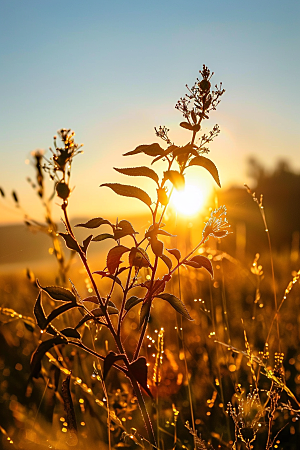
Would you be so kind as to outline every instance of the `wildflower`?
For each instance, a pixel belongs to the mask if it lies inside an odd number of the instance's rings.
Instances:
[[[213,211],[212,211],[211,215],[209,219],[206,223],[203,230],[202,235],[204,239],[208,238],[211,235],[217,238],[222,238],[228,235],[230,226],[227,221],[226,216],[227,210],[224,205]]]
[[[75,133],[73,131],[65,129],[60,129],[58,133],[64,145],[64,148],[57,147],[56,142],[56,137],[54,138],[54,142],[55,150],[50,149],[53,154],[53,158],[54,171],[60,171],[64,173],[66,169],[67,164],[71,165],[73,157],[80,153],[79,150],[82,147],[74,142],[74,137]]]

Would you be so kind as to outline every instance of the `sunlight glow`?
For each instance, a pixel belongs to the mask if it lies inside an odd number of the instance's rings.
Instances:
[[[201,188],[194,184],[186,183],[184,190],[179,191],[174,190],[172,195],[171,202],[175,209],[181,214],[190,216],[195,214],[199,212],[203,207],[206,200],[206,196],[204,192]]]

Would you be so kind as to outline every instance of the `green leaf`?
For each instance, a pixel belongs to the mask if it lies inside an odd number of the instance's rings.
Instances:
[[[148,378],[147,374],[148,370],[146,358],[144,357],[139,357],[138,359],[130,363],[129,369],[130,371],[141,386],[152,399],[153,397],[149,388],[147,384],[147,378]]]
[[[114,247],[108,252],[107,259],[107,267],[110,274],[110,276],[114,274],[117,268],[120,263],[120,260],[123,254],[131,250],[125,246],[119,245]]]
[[[160,257],[162,260],[167,266],[169,270],[169,272],[172,268],[172,263],[171,259],[167,256],[163,254]]]
[[[89,296],[83,299],[82,301],[85,302],[90,302],[98,305],[99,304],[98,297],[95,295],[91,296]]]
[[[58,286],[54,286],[42,287],[37,280],[37,284],[39,288],[46,292],[52,299],[59,301],[68,302],[72,302],[76,304],[76,298],[74,294],[69,290]]]
[[[96,308],[90,311],[90,314],[88,313],[82,318],[76,326],[75,329],[79,328],[81,326],[86,322],[89,320],[94,320],[94,318],[103,317],[105,314],[101,306],[100,308]],[[118,309],[114,306],[108,306],[107,309],[108,314],[118,314]],[[107,326],[107,323],[97,320],[97,323],[102,325]]]
[[[168,293],[163,293],[155,296],[156,298],[160,298],[166,301],[178,312],[184,317],[189,320],[191,321],[193,320],[189,314],[184,304],[180,299],[173,295]]]
[[[103,380],[105,380],[110,369],[114,363],[120,360],[125,360],[125,355],[123,354],[116,354],[115,352],[111,351],[107,354],[107,355],[104,360],[103,369]]]
[[[164,230],[160,229],[157,231],[157,234],[163,235],[171,237],[175,237],[175,235],[173,235],[170,233]]]
[[[168,155],[173,152],[174,152],[174,150],[178,148],[178,147],[172,144],[173,145],[171,145],[160,155],[151,162],[151,164],[153,164],[159,160],[160,160]]]
[[[57,233],[65,240],[65,243],[68,248],[77,252],[80,253],[80,249],[78,244],[76,240],[68,233],[64,233],[60,232],[61,233]]]
[[[83,306],[79,305],[69,302],[67,303],[62,304],[64,305],[59,306],[52,311],[47,317],[47,320],[46,325],[50,324],[52,321],[60,315],[71,309],[75,307],[77,307],[79,308]]]
[[[131,197],[136,198],[140,200],[150,207],[151,203],[152,203],[151,199],[147,193],[141,189],[137,187],[133,186],[120,184],[116,183],[106,183],[101,185],[101,187],[106,187],[104,186],[111,188],[116,194],[127,197]]]
[[[161,257],[163,253],[164,245],[162,241],[160,241],[155,237],[153,237],[150,241],[151,248],[153,252],[156,256]]]
[[[187,122],[181,122],[180,125],[181,127],[189,130],[193,131],[193,127],[194,127],[193,125]]]
[[[64,182],[58,182],[56,186],[56,192],[58,196],[59,197],[64,200],[68,199],[68,198],[70,194],[70,189],[68,185]]]
[[[142,167],[122,168],[114,168],[116,171],[125,175],[132,176],[140,176],[147,177],[153,179],[158,185],[159,181],[159,180],[158,176],[155,171],[145,166],[140,166]]]
[[[173,170],[169,170],[165,172],[164,173],[164,178],[170,180],[174,187],[178,190],[183,190],[185,186],[185,179],[183,175],[177,171]]]
[[[89,314],[87,313],[78,323],[75,328],[75,330],[76,330],[85,323],[90,320],[93,320],[93,317]],[[102,326],[107,326],[107,323],[103,322],[99,320],[97,320],[97,324],[104,325]]]
[[[115,306],[110,306],[110,304],[107,308],[107,311],[109,315],[114,314],[118,314],[119,312],[119,311]],[[108,303],[112,303],[112,305],[114,304],[111,302]]]
[[[178,156],[186,154],[186,155],[191,154],[195,155],[193,156],[198,156],[198,154],[197,152],[191,144],[188,144],[182,147],[176,147],[178,148],[174,149],[173,154],[174,156]]]
[[[130,222],[126,220],[121,220],[117,225],[114,231],[114,237],[116,240],[126,236],[128,235],[132,235],[138,234],[134,229]]]
[[[213,269],[213,267],[211,262],[207,257],[200,255],[196,255],[189,260],[183,263],[186,265],[193,266],[191,267],[198,268],[205,268],[210,274],[213,279],[214,274]]]
[[[124,156],[134,155],[140,153],[144,153],[148,155],[149,156],[157,156],[163,154],[164,150],[162,149],[158,143],[152,143],[154,144],[139,145],[135,150],[128,152],[123,155]]]
[[[93,241],[99,242],[110,238],[115,240],[114,235],[108,233],[105,233],[98,235],[93,238],[92,241]]]
[[[45,329],[47,326],[47,318],[41,302],[41,290],[38,295],[37,299],[34,306],[34,314],[36,318],[38,326],[39,326],[41,330],[45,330]]]
[[[91,235],[87,237],[83,242],[83,243],[82,247],[81,247],[84,253],[86,254],[87,249],[93,237],[93,235]]]
[[[148,256],[146,252],[143,248],[138,247],[140,248],[133,247],[130,252],[129,257],[129,264],[131,268],[133,266],[139,268],[146,267],[146,268],[150,266],[150,261]]]
[[[81,339],[81,336],[79,332],[73,328],[69,327],[60,331],[60,333],[64,335],[66,337],[72,338]]]
[[[32,355],[30,365],[31,363],[31,377],[36,378],[38,378],[41,370],[41,361],[45,353],[50,350],[53,346],[60,344],[67,344],[68,342],[69,341],[61,336],[57,336],[55,337],[43,342],[40,344]]]
[[[136,305],[143,301],[143,299],[135,296],[132,296],[126,301],[125,306],[125,310],[128,311],[131,309]]]
[[[179,250],[177,249],[166,249],[170,254],[174,256],[177,260],[178,262],[181,258],[181,254]]]
[[[100,217],[96,218],[94,218],[85,223],[83,223],[75,225],[75,227],[79,227],[90,228],[97,228],[102,225],[105,224],[112,226],[112,224],[107,220]]]
[[[210,172],[210,173],[219,187],[221,187],[218,171],[214,163],[209,159],[203,156],[197,156],[190,161],[189,166],[197,165],[203,167]]]
[[[108,272],[102,271],[96,271],[92,273],[100,275],[103,277],[105,277],[114,280],[123,290],[123,286],[121,281],[117,276],[108,274]]]
[[[151,303],[150,301],[146,301],[142,306],[140,312],[140,327],[142,326],[144,322],[149,320],[150,316]]]

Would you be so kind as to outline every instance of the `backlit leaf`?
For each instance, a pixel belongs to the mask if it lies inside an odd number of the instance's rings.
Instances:
[[[160,229],[157,231],[157,234],[163,235],[171,237],[173,237],[176,235],[173,235],[170,233],[164,230]]]
[[[177,260],[178,262],[181,258],[181,254],[179,250],[177,249],[166,249],[170,254],[174,256]]]
[[[143,248],[139,248],[133,247],[130,252],[129,257],[129,264],[132,268],[132,266],[139,268],[146,267],[146,268],[150,266],[150,261],[148,256],[146,252]]]
[[[100,217],[96,218],[94,218],[90,220],[85,223],[83,223],[75,225],[75,227],[79,227],[90,228],[97,228],[102,225],[105,224],[107,224],[111,226],[111,223],[107,220]]]
[[[147,177],[153,179],[158,185],[159,180],[158,176],[154,170],[145,166],[140,166],[142,167],[122,168],[114,168],[116,171],[125,175],[132,176],[142,176]]]
[[[160,298],[166,301],[178,312],[184,317],[189,320],[193,320],[189,314],[184,304],[180,299],[173,295],[168,293],[163,293],[155,296],[156,298]]]
[[[92,315],[87,313],[78,323],[75,328],[76,330],[80,327],[85,323],[90,320],[94,320],[93,319]],[[97,320],[97,324],[98,324],[102,325],[107,326],[107,323],[103,322],[104,321]]]
[[[144,303],[143,304],[140,311],[140,327],[143,325],[144,321],[148,321],[150,316],[151,302],[148,301]]]
[[[134,229],[132,225],[129,221],[125,220],[121,220],[117,225],[114,231],[114,238],[117,240],[128,235],[133,235],[138,234]]]
[[[197,156],[190,161],[189,166],[197,165],[203,167],[210,172],[210,173],[219,187],[221,187],[218,171],[214,163],[209,159],[203,156]]]
[[[83,299],[82,301],[85,302],[90,302],[98,305],[99,303],[98,297],[95,295],[91,296],[89,296]]]
[[[115,240],[114,235],[108,233],[105,233],[98,235],[93,238],[92,241],[93,241],[99,242],[110,238]]]
[[[164,177],[169,180],[170,180],[173,185],[177,190],[181,190],[184,189],[185,185],[185,179],[183,175],[177,171],[173,170],[169,170],[165,172],[164,173]]]
[[[87,249],[93,237],[93,235],[91,235],[87,237],[83,242],[82,249],[85,254],[86,254]]]
[[[179,157],[177,156],[193,154],[194,156],[198,156],[198,154],[197,152],[191,144],[188,144],[182,147],[178,147],[173,151],[173,155]]]
[[[83,317],[76,326],[75,329],[79,328],[81,326],[86,322],[89,320],[95,320],[94,318],[98,319],[99,317],[103,317],[106,315],[101,307],[92,310]],[[118,314],[118,309],[114,306],[108,306],[107,309],[108,314]],[[107,323],[103,322],[99,320],[96,320],[97,323],[103,325],[107,326]]]
[[[36,318],[38,326],[39,326],[41,330],[44,330],[47,326],[47,318],[41,302],[41,290],[38,295],[37,299],[35,303],[34,310],[34,314]]]
[[[135,296],[132,296],[126,301],[125,306],[125,310],[128,311],[136,305],[143,301],[143,299]]]
[[[181,127],[192,131],[193,129],[193,125],[187,122],[181,122],[180,125]]]
[[[167,256],[163,254],[163,255],[160,256],[160,257],[162,260],[167,266],[169,270],[169,272],[172,268],[172,263],[171,259]]]
[[[106,183],[101,185],[101,187],[106,187],[104,186],[111,188],[116,194],[127,197],[131,197],[136,198],[140,200],[150,207],[151,203],[152,203],[151,199],[147,193],[141,189],[137,187],[133,186],[120,184],[116,183]]]
[[[75,251],[79,253],[80,251],[80,249],[78,244],[76,240],[68,233],[64,233],[60,232],[61,233],[58,233],[65,241],[66,246],[70,249]]]
[[[123,360],[124,362],[125,356],[124,354],[116,354],[115,352],[111,351],[107,354],[107,355],[104,360],[103,369],[103,380],[105,380],[108,373],[110,369],[114,363],[120,360]]]
[[[111,275],[107,272],[103,271],[96,271],[92,273],[100,275],[103,277],[105,277],[111,279],[116,283],[123,288],[123,286],[121,280],[115,275]]]
[[[59,306],[53,310],[51,312],[47,317],[47,320],[46,325],[50,324],[52,320],[53,320],[58,317],[58,316],[75,307],[79,308],[83,306],[75,304],[70,302],[69,302],[67,303],[62,304],[64,305]]]
[[[153,252],[156,256],[161,257],[163,253],[164,246],[163,242],[158,240],[157,238],[153,237],[150,241],[151,248]]]
[[[64,335],[66,337],[72,338],[81,339],[81,336],[79,332],[73,328],[69,327],[60,331],[60,333]]]
[[[150,397],[152,398],[152,395],[150,390],[147,384],[147,380],[148,376],[147,375],[148,371],[147,362],[145,357],[139,357],[139,358],[131,363],[129,368],[130,372],[134,375],[134,377]]]
[[[114,247],[108,252],[107,259],[107,267],[110,274],[113,275],[115,272],[117,268],[120,263],[120,260],[123,254],[131,250],[125,246],[119,245]]]
[[[109,301],[107,306],[106,309],[109,315],[110,314],[116,314],[119,312],[115,305],[112,301]],[[94,315],[92,316],[98,317],[103,316],[105,315],[103,307],[102,306],[89,311]]]
[[[54,286],[42,287],[37,280],[38,287],[44,291],[53,299],[59,301],[68,302],[72,302],[76,303],[76,297],[70,290],[58,286]]]
[[[211,262],[207,257],[200,255],[196,255],[189,260],[184,263],[185,265],[189,265],[196,268],[205,268],[210,274],[213,279],[214,274],[213,271],[213,267]]]
[[[53,346],[60,344],[66,344],[68,343],[67,339],[62,337],[63,336],[57,336],[55,337],[43,342],[40,344],[32,355],[30,364],[31,366],[31,377],[36,378],[38,378],[41,370],[41,361],[45,353],[50,350]]]
[[[178,147],[172,144],[160,155],[155,158],[151,163],[152,164],[153,164],[159,160],[163,159],[164,158],[170,154],[174,152],[174,150],[178,148]]]
[[[136,154],[140,153],[144,153],[150,156],[157,156],[163,154],[164,151],[157,142],[152,144],[147,145],[140,145],[135,149],[132,151],[126,153],[122,156],[127,156]]]

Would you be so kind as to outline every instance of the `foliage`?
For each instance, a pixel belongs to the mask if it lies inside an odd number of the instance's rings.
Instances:
[[[258,308],[263,308],[261,288],[264,272],[256,254],[252,269],[254,299],[250,324],[251,338],[265,340],[257,345],[259,352],[253,352],[244,325],[229,323],[229,316],[240,319],[244,315],[243,300],[249,296],[237,294],[242,273],[237,265],[235,280],[225,286],[224,275],[227,262],[234,260],[215,246],[230,233],[224,205],[212,210],[192,249],[187,250],[168,245],[175,236],[165,217],[173,190],[184,188],[189,167],[197,166],[208,171],[217,185],[221,186],[217,166],[206,156],[209,144],[220,131],[216,124],[209,134],[198,137],[204,121],[217,106],[224,92],[222,85],[211,88],[212,73],[203,65],[201,77],[175,105],[185,119],[179,125],[191,135],[187,145],[177,146],[169,136],[169,131],[164,125],[155,129],[156,134],[164,143],[163,147],[158,142],[140,145],[123,156],[143,154],[150,158],[150,166],[115,168],[117,172],[130,177],[145,177],[152,180],[157,188],[155,200],[144,190],[131,184],[105,183],[100,187],[109,187],[115,194],[138,200],[147,207],[150,225],[141,237],[129,220],[113,221],[103,217],[96,217],[72,227],[67,208],[72,199],[70,180],[73,160],[81,151],[71,130],[63,129],[58,132],[63,146],[58,146],[55,136],[51,158],[47,158],[39,152],[34,153],[37,184],[32,184],[45,208],[45,226],[25,216],[27,225],[39,227],[50,235],[59,267],[59,274],[54,285],[39,281],[31,273],[27,274],[38,292],[34,307],[35,324],[31,318],[4,307],[0,311],[1,315],[21,322],[35,337],[36,347],[32,354],[28,386],[32,389],[46,387],[43,395],[49,395],[47,415],[53,417],[57,399],[63,405],[65,442],[57,442],[57,448],[83,448],[77,417],[87,408],[93,421],[87,428],[92,443],[95,435],[108,448],[210,449],[215,448],[276,448],[280,431],[285,429],[278,414],[283,410],[298,418],[300,405],[296,396],[286,384],[283,366],[284,352],[280,346],[280,333],[278,316],[284,302],[299,279],[300,272],[296,273],[284,292],[283,300],[277,304],[274,264],[269,233],[268,238],[272,270],[273,305],[269,306],[269,312],[274,311],[273,318],[261,333],[255,333],[253,322]],[[72,259],[75,255],[79,258],[88,278],[88,293],[75,278],[67,284]],[[111,244],[104,262],[93,271],[88,252],[92,245],[102,246],[105,242]],[[51,216],[51,201],[59,198],[65,231],[60,233]],[[153,323],[159,328],[153,367],[147,350],[155,341],[146,333]],[[169,326],[167,332],[160,326],[161,316],[167,311],[176,327]],[[164,343],[178,341],[180,373],[173,353]],[[45,196],[44,179],[46,172],[54,184],[50,197]],[[214,305],[211,290],[217,288],[223,282],[223,291]],[[162,376],[164,353],[172,376]],[[247,188],[261,210],[265,230],[267,226],[262,204]],[[196,336],[192,327],[183,325],[186,320],[202,327]],[[162,174],[153,169],[157,160],[166,164]],[[70,259],[67,263],[62,249],[62,242],[70,251]],[[244,386],[231,378],[239,370]],[[77,236],[78,229],[86,230],[87,236],[81,241]],[[201,304],[196,312],[190,305],[192,299]],[[91,388],[83,379],[90,376],[91,370],[93,383]],[[178,417],[188,417],[192,424],[178,421]],[[169,428],[163,425],[163,419],[169,414]],[[10,443],[9,433],[1,427],[2,433]],[[231,299],[230,305],[226,303],[226,291]],[[19,204],[18,195],[13,192],[14,201]],[[126,419],[132,420],[133,427],[128,427]],[[269,354],[271,345],[275,348],[274,355]],[[208,434],[206,425],[209,419],[211,427]],[[196,428],[205,433],[204,440]],[[175,402],[181,402],[180,412]],[[208,243],[216,248],[209,250]]]

